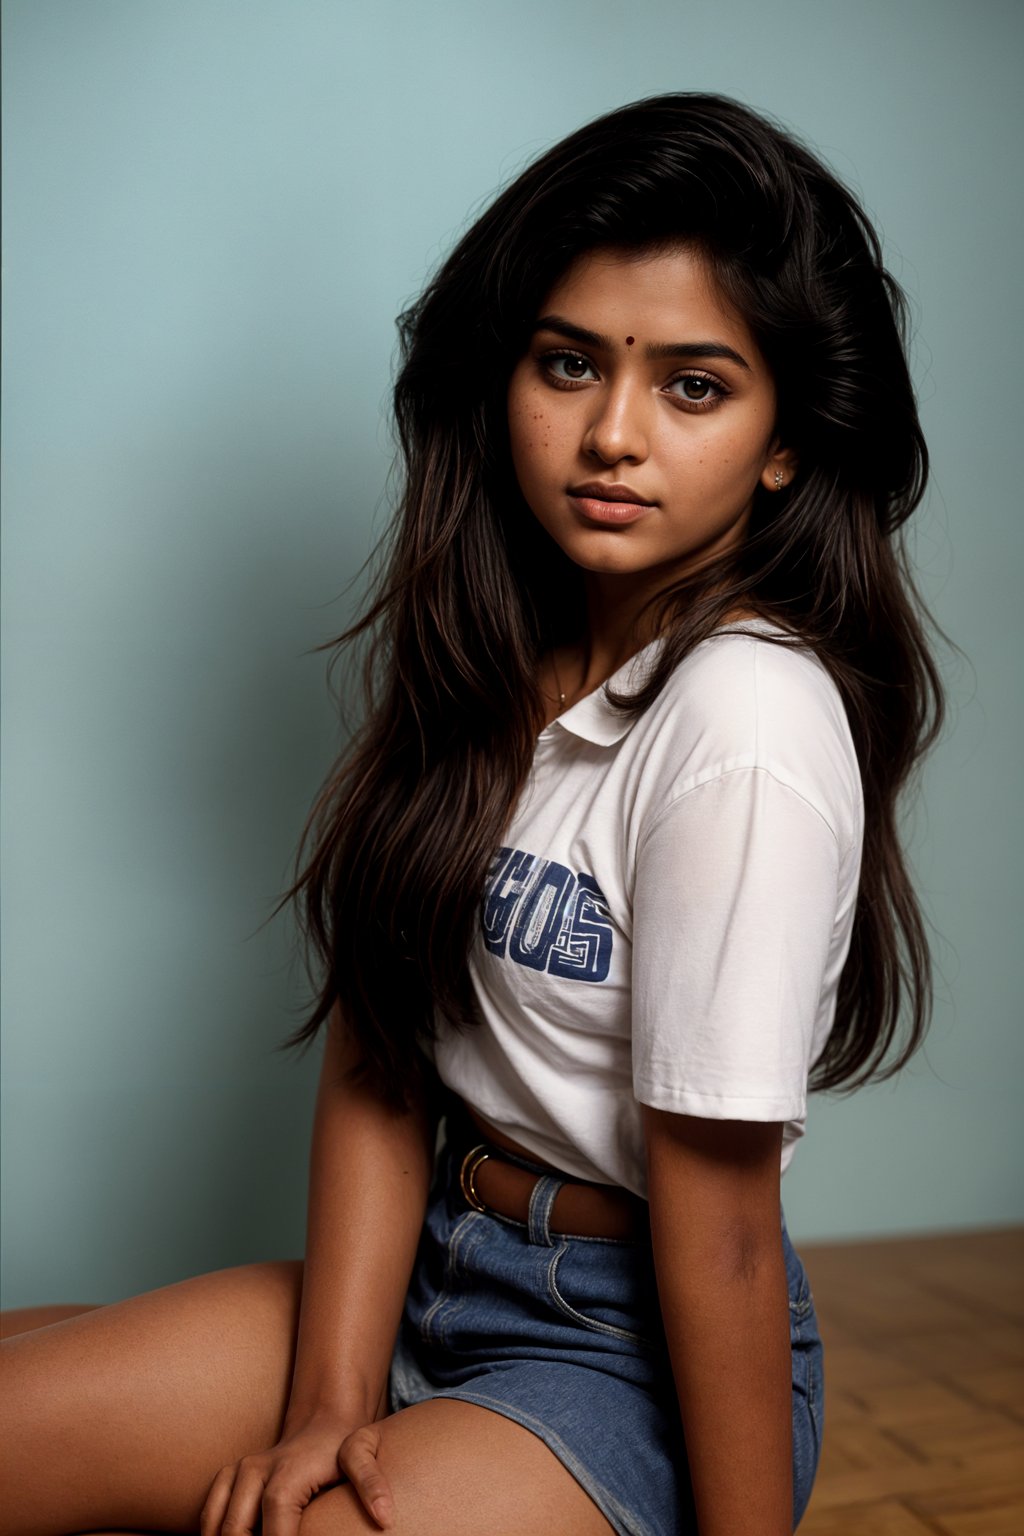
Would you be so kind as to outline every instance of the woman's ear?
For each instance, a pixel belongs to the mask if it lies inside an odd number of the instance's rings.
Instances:
[[[784,447],[776,441],[771,447],[760,477],[763,487],[773,492],[782,490],[791,483],[797,472],[798,466],[798,459],[794,450]]]

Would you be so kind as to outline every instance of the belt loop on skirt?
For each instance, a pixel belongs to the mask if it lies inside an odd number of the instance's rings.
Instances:
[[[554,1240],[550,1228],[550,1218],[555,1199],[564,1185],[565,1180],[549,1175],[539,1177],[530,1195],[528,1210],[528,1239],[531,1244],[543,1246],[554,1246]]]

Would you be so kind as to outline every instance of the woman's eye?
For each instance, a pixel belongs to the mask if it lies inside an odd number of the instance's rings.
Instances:
[[[714,404],[724,397],[726,391],[716,381],[704,375],[689,373],[678,377],[669,384],[669,389],[684,401],[695,405],[706,406]]]
[[[589,373],[593,373],[593,366],[588,359],[578,354],[562,353],[558,354],[550,354],[543,359],[544,366],[557,382],[575,382],[584,380]]]

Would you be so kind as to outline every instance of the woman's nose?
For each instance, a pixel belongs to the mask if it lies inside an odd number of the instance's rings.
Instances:
[[[607,464],[614,464],[622,461],[639,462],[648,456],[647,392],[631,381],[623,381],[621,385],[592,392],[593,412],[584,435],[583,446],[585,452]]]

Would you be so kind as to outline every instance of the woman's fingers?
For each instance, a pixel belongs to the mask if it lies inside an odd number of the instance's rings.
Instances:
[[[393,1516],[393,1504],[391,1491],[380,1465],[381,1437],[376,1425],[367,1425],[350,1434],[343,1442],[338,1453],[338,1466],[352,1484],[365,1508],[382,1528],[387,1528]]]
[[[213,1484],[201,1517],[200,1536],[252,1536],[261,1515],[265,1484],[265,1474],[257,1462],[246,1458],[232,1467],[223,1469]],[[226,1473],[231,1480],[225,1482],[226,1494],[214,1500],[215,1491]]]
[[[200,1536],[218,1536],[231,1495],[237,1470],[237,1463],[221,1469],[212,1483],[200,1516]]]
[[[262,1536],[299,1536],[301,1516],[315,1494],[319,1490],[311,1488],[308,1480],[296,1479],[294,1475],[278,1470],[267,1482],[262,1501]],[[233,1536],[226,1529],[224,1536]]]
[[[299,1536],[302,1513],[318,1492],[336,1482],[339,1475],[350,1481],[363,1506],[382,1529],[390,1525],[393,1514],[392,1494],[380,1465],[381,1437],[375,1425],[367,1425],[346,1436],[339,1445],[336,1435],[300,1435],[266,1453],[250,1457],[221,1469],[212,1483],[200,1517],[200,1536],[252,1536],[261,1525],[262,1536]]]

